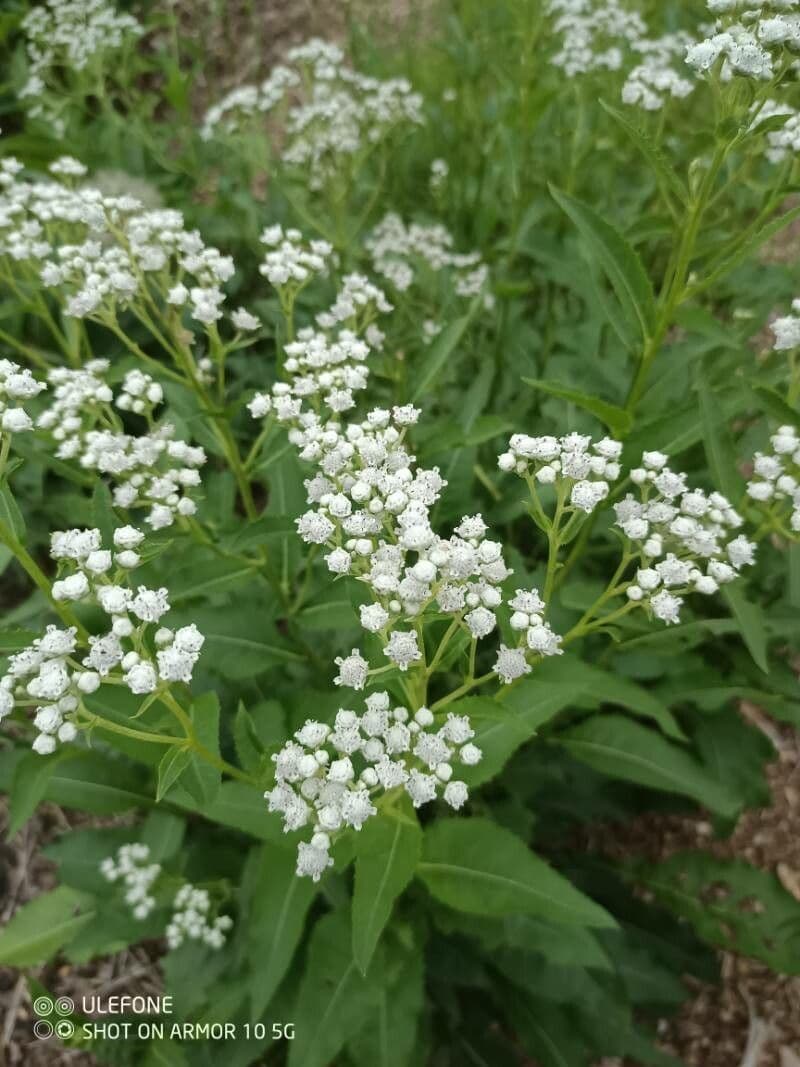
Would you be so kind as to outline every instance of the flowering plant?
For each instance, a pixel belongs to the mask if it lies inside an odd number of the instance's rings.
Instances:
[[[283,1013],[297,1025],[288,1065],[441,1062],[584,1064],[603,1054],[674,1063],[655,1043],[654,1024],[677,1000],[675,970],[708,975],[711,945],[747,948],[776,969],[798,973],[792,934],[775,939],[769,917],[737,914],[723,929],[678,892],[687,871],[643,861],[616,866],[580,844],[586,823],[631,819],[644,807],[710,810],[720,835],[763,794],[764,739],[735,712],[743,696],[796,725],[800,707],[794,673],[800,530],[800,279],[764,251],[795,217],[798,12],[792,0],[755,6],[709,0],[707,12],[670,21],[659,5],[587,0],[461,5],[456,45],[393,61],[315,38],[293,49],[261,79],[191,109],[179,17],[119,14],[104,0],[49,1],[19,18],[13,130],[0,139],[0,530],[7,613],[0,639],[0,775],[15,832],[47,801],[96,815],[136,814],[112,827],[81,829],[50,846],[63,886],[27,906],[64,936],[27,942],[25,907],[0,936],[0,962],[28,968],[59,952],[78,962],[157,938],[168,988],[191,984],[182,1015],[260,1024]],[[249,1035],[224,1049],[232,1063],[258,1063],[271,1038]],[[701,887],[737,873],[703,854],[686,861]],[[145,1066],[163,1049],[144,1038],[129,1053]],[[626,978],[635,964],[654,976],[652,994]],[[751,871],[752,894],[775,895],[771,880]],[[149,110],[150,85],[163,85],[166,111]],[[664,908],[641,904],[634,887],[646,887]],[[207,1062],[187,1044],[174,1062]],[[120,118],[130,113],[129,144],[120,147]],[[113,106],[94,106],[114,86]]]

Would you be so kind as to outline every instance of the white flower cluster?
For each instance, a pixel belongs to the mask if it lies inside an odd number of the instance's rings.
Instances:
[[[755,453],[753,478],[747,483],[747,495],[758,503],[768,504],[772,501],[787,501],[790,512],[790,527],[793,532],[800,533],[800,438],[794,426],[784,424],[770,439],[772,453]]]
[[[205,245],[198,232],[187,230],[181,212],[169,209],[143,210],[141,202],[130,196],[107,196],[92,187],[73,188],[64,181],[19,179],[20,166],[14,158],[3,160],[0,171],[0,257],[7,255],[16,265],[15,274],[24,263],[45,287],[57,290],[66,303],[66,314],[79,318],[113,316],[147,290],[176,308],[187,307],[191,318],[207,327],[221,319],[225,295],[220,287],[234,275],[234,262],[215,248]],[[49,169],[62,178],[81,164],[63,159]]]
[[[114,530],[114,551],[102,548],[100,531],[96,530],[71,530],[51,535],[51,556],[74,573],[53,583],[53,599],[68,601],[92,600],[112,619],[111,631],[104,637],[89,637],[90,652],[82,664],[102,677],[118,664],[123,670],[123,682],[134,694],[146,694],[155,690],[160,682],[189,682],[205,639],[193,624],[174,631],[160,626],[154,635],[155,663],[144,653],[126,651],[121,641],[130,640],[134,647],[144,649],[144,637],[147,626],[158,622],[170,609],[166,588],[155,590],[139,585],[135,590],[129,587],[129,571],[139,565],[140,557],[136,549],[143,543],[144,535],[134,527],[126,526]]]
[[[0,720],[11,712],[18,703],[24,706],[35,705],[34,727],[39,731],[33,743],[32,749],[43,756],[54,752],[58,741],[67,742],[74,740],[77,735],[77,728],[69,717],[78,707],[80,700],[74,675],[70,674],[67,661],[76,648],[76,629],[61,630],[54,626],[48,626],[44,636],[35,640],[33,644],[10,657],[7,673],[0,681]]]
[[[10,657],[8,671],[0,681],[0,717],[10,713],[16,703],[24,707],[36,705],[34,725],[40,732],[32,746],[43,756],[56,750],[56,740],[73,741],[77,733],[75,716],[85,696],[96,692],[105,679],[125,686],[136,695],[147,695],[166,683],[190,681],[205,639],[193,623],[173,631],[159,625],[151,639],[155,652],[149,652],[149,629],[170,609],[167,589],[132,588],[129,572],[140,563],[139,549],[145,536],[130,525],[114,530],[113,549],[103,549],[100,531],[93,529],[59,531],[51,535],[51,553],[63,575],[54,581],[51,594],[55,602],[94,602],[110,619],[110,630],[99,636],[89,636],[85,647],[79,652],[75,627],[63,631],[49,625],[44,636]]]
[[[441,193],[445,187],[449,172],[449,166],[445,159],[436,158],[431,162],[429,183],[432,190],[435,194]]]
[[[340,331],[335,340],[329,340],[325,334],[308,327],[299,331],[297,340],[286,345],[284,369],[291,377],[290,383],[279,382],[274,385],[271,394],[259,393],[247,405],[254,418],[261,418],[273,411],[279,422],[290,423],[299,418],[304,400],[309,399],[313,402],[321,400],[334,412],[342,412],[354,407],[354,393],[365,388],[369,376],[365,363],[370,351],[369,345],[347,330]]]
[[[722,494],[687,488],[686,474],[673,472],[667,465],[668,457],[660,452],[644,452],[641,467],[631,471],[631,480],[640,487],[640,500],[630,494],[614,506],[617,525],[636,548],[640,564],[633,583],[628,586],[627,595],[630,601],[647,603],[654,617],[668,624],[679,622],[684,593],[693,592],[712,596],[721,585],[734,581],[743,566],[753,564],[756,546],[741,535],[729,540],[731,533],[742,525],[742,519]]]
[[[535,654],[541,656],[562,655],[560,636],[554,633],[544,618],[546,606],[536,589],[528,590],[517,589],[514,597],[509,600],[508,604],[512,611],[510,625],[513,630],[522,634],[524,638],[525,647]],[[529,664],[525,670],[520,665],[514,674],[513,661],[508,655],[504,664],[505,670],[495,669],[506,683],[530,670]],[[523,662],[517,654],[517,664]]]
[[[147,845],[140,843],[130,843],[120,847],[115,856],[103,859],[100,865],[100,870],[104,878],[111,883],[122,882],[124,886],[124,900],[132,909],[133,916],[139,920],[146,919],[156,905],[156,899],[151,893],[151,888],[161,872],[161,866],[156,863],[149,863],[150,850]]]
[[[30,370],[6,359],[0,359],[0,431],[10,434],[33,430],[33,421],[22,405],[22,401],[32,399],[47,387],[34,378]]]
[[[388,692],[379,692],[368,695],[363,714],[340,708],[332,726],[309,719],[274,757],[276,785],[265,794],[270,811],[282,814],[285,833],[312,825],[312,839],[298,845],[297,874],[318,881],[333,862],[330,856],[331,837],[344,828],[360,830],[366,820],[378,812],[372,799],[379,793],[402,787],[416,808],[435,799],[441,790],[444,800],[455,809],[461,808],[468,798],[467,784],[453,779],[453,762],[456,755],[462,764],[470,767],[481,761],[481,750],[471,742],[474,735],[468,717],[450,714],[437,730],[432,712],[423,706],[412,714],[404,707],[392,707]]]
[[[316,322],[323,329],[331,329],[341,323],[346,323],[354,330],[365,330],[368,342],[375,348],[380,348],[384,339],[378,328],[371,323],[376,314],[386,314],[393,310],[383,291],[361,274],[353,273],[344,277],[334,302],[328,310],[317,314]]]
[[[313,277],[326,275],[333,252],[332,246],[324,240],[314,239],[306,242],[300,230],[293,228],[286,230],[278,223],[263,229],[260,240],[268,249],[259,270],[272,286],[292,296],[296,295]]]
[[[41,4],[31,7],[20,25],[26,37],[26,48],[29,64],[28,79],[18,94],[22,100],[31,99],[30,113],[34,116],[41,115],[54,121],[57,134],[64,131],[56,114],[46,107],[43,98],[50,80],[65,70],[72,72],[84,70],[97,56],[120,48],[129,37],[138,37],[144,30],[133,16],[119,12],[105,0],[46,0]]]
[[[173,950],[188,940],[199,941],[208,947],[217,950],[224,946],[227,932],[233,927],[233,919],[226,914],[210,918],[211,898],[208,892],[185,882],[178,890],[172,902],[172,915],[165,932],[168,947]],[[143,920],[155,909],[157,901],[151,890],[162,872],[161,864],[150,863],[150,848],[144,843],[130,843],[120,847],[115,856],[102,859],[100,870],[104,878],[111,883],[121,882],[124,888],[124,901],[131,906],[134,919]]]
[[[800,347],[800,297],[792,302],[792,314],[775,319],[771,325],[771,329],[775,336],[775,342],[773,346],[775,351],[787,351]]]
[[[478,252],[458,253],[453,250],[453,237],[443,225],[405,224],[399,215],[390,212],[378,223],[365,240],[365,247],[371,258],[374,271],[384,278],[400,293],[407,291],[415,281],[425,284],[426,272],[452,272],[455,295],[469,299],[484,292],[484,307],[491,308],[494,299],[488,289],[488,268]]]
[[[150,375],[136,369],[126,374],[118,396],[115,400],[115,405],[121,410],[133,412],[140,415],[151,415],[154,407],[163,402],[163,388]]]
[[[721,76],[726,80],[737,75],[764,81],[779,73],[780,65],[793,63],[800,48],[800,17],[796,13],[799,0],[767,0],[756,5],[742,0],[707,0],[707,5],[712,14],[720,16],[712,34],[687,48],[686,63],[699,74],[707,73],[721,60]]]
[[[396,127],[422,123],[422,99],[404,78],[381,80],[362,75],[347,66],[342,52],[336,45],[314,39],[286,53],[287,65],[275,68],[269,78],[259,86],[247,86],[236,89],[206,113],[200,134],[207,140],[221,133],[233,134],[243,126],[280,108],[283,112],[285,139],[280,155],[285,164],[304,168],[306,179],[311,189],[320,189],[337,169],[343,156],[352,159],[385,140]]]
[[[511,437],[508,450],[499,456],[498,465],[501,470],[511,472],[542,485],[564,486],[568,508],[589,514],[608,496],[610,485],[619,478],[622,444],[610,437],[593,442],[590,436],[573,433],[560,438],[549,436],[534,437],[524,434],[516,434]]]
[[[767,146],[766,157],[772,164],[781,162],[790,156],[795,156],[800,150],[800,112],[790,105],[770,100],[761,107],[754,119],[752,129],[768,120],[780,116],[784,117],[785,121],[782,127],[778,129],[768,129],[766,134]]]
[[[617,0],[548,0],[547,12],[555,18],[553,28],[562,37],[561,48],[552,59],[553,64],[562,69],[568,77],[600,70],[619,70],[623,65],[626,47],[630,47],[646,37],[646,27],[640,15],[627,9]]]
[[[217,950],[225,946],[226,934],[233,926],[233,919],[227,915],[220,915],[210,921],[211,898],[207,891],[186,883],[178,891],[173,902],[173,913],[166,931],[167,943],[170,949],[175,949],[188,940],[199,941],[208,947]]]
[[[643,39],[633,43],[633,49],[644,57],[641,62],[629,73],[622,90],[622,101],[629,105],[639,106],[648,111],[661,110],[669,98],[684,99],[694,90],[695,83],[678,73],[674,65],[679,58],[683,58],[691,42],[689,35],[682,32],[675,32],[653,40]]]
[[[196,504],[186,493],[200,485],[199,469],[206,461],[205,450],[174,438],[174,426],[168,422],[151,428],[150,432],[136,436],[112,429],[97,428],[109,424],[109,405],[151,417],[154,406],[163,399],[161,387],[148,375],[136,370],[126,375],[117,399],[103,377],[110,366],[106,360],[91,360],[80,371],[62,367],[52,369],[48,375],[52,400],[36,421],[37,428],[46,431],[57,445],[55,456],[63,460],[76,460],[82,468],[110,476],[114,485],[113,498],[116,506],[122,508],[145,507],[149,509],[145,520],[155,531],[170,526],[177,516],[190,516],[196,513]]]
[[[423,659],[417,632],[403,627],[404,620],[418,619],[428,611],[449,615],[474,641],[487,636],[496,629],[496,610],[503,602],[502,584],[512,573],[504,563],[502,545],[487,537],[487,528],[480,515],[464,517],[447,539],[432,528],[430,513],[446,483],[437,468],[419,469],[404,440],[410,427],[416,423],[421,412],[411,405],[369,411],[365,419],[345,421],[340,416],[355,406],[353,392],[367,387],[369,345],[348,333],[331,342],[321,333],[306,329],[286,350],[285,369],[291,381],[274,386],[271,394],[258,394],[249,405],[254,418],[271,414],[289,429],[289,440],[297,449],[301,459],[314,465],[318,472],[305,482],[310,508],[297,521],[298,533],[307,544],[326,546],[325,562],[333,575],[350,575],[369,587],[373,602],[360,607],[361,626],[380,637],[385,657],[402,672]],[[551,655],[558,651],[558,638],[536,616],[538,609],[532,608],[527,648],[532,655]],[[370,666],[356,649],[350,656],[338,659],[337,684],[362,689]],[[525,650],[503,648],[498,658],[498,674],[508,682],[526,673]],[[303,405],[310,397],[314,411]]]

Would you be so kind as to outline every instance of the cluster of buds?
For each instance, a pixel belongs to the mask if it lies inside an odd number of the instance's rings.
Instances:
[[[107,857],[100,863],[100,870],[104,878],[111,883],[121,882],[124,887],[124,900],[132,909],[133,916],[139,920],[145,919],[156,906],[156,899],[151,893],[151,888],[161,872],[161,866],[156,863],[149,863],[150,850],[147,845],[140,843],[122,845],[114,857]]]
[[[743,536],[732,537],[732,532],[742,525],[743,520],[722,494],[687,488],[687,474],[673,472],[668,466],[668,456],[659,452],[644,452],[641,467],[631,471],[630,478],[640,489],[640,500],[629,494],[614,506],[617,525],[628,540],[633,543],[641,565],[626,592],[630,601],[647,603],[654,617],[668,623],[679,623],[684,594],[691,592],[712,596],[721,585],[734,580],[742,567],[753,563],[755,546]]]
[[[590,513],[608,496],[610,485],[619,478],[622,444],[608,437],[594,443],[589,436],[572,433],[560,438],[549,436],[534,437],[524,434],[516,434],[511,437],[508,450],[499,456],[498,465],[502,471],[513,472],[529,481],[533,487],[552,485],[564,490],[566,507],[577,512]]]
[[[10,434],[33,430],[33,420],[23,407],[21,402],[31,399],[46,388],[45,384],[36,380],[28,369],[6,359],[0,359],[0,431]]]
[[[62,630],[50,625],[44,635],[10,658],[7,674],[0,681],[0,718],[16,706],[37,705],[33,724],[40,731],[33,744],[35,751],[45,755],[55,750],[57,740],[70,741],[76,738],[83,698],[97,691],[104,681],[125,685],[135,695],[146,695],[174,682],[189,682],[205,640],[193,623],[173,631],[158,624],[151,638],[150,630],[170,608],[167,589],[132,588],[130,573],[142,560],[137,550],[145,538],[141,531],[129,526],[115,529],[113,548],[103,548],[100,531],[93,529],[55,532],[51,539],[51,555],[59,564],[59,574],[50,591],[54,602],[92,602],[110,617],[110,630],[98,636],[89,636],[81,649],[75,627]],[[147,649],[152,639],[153,652]]]
[[[750,499],[767,507],[775,502],[789,510],[789,525],[793,533],[800,534],[800,438],[794,426],[784,424],[770,438],[772,453],[755,453],[753,476],[747,485],[747,494]]]
[[[446,803],[458,810],[469,798],[466,784],[453,778],[455,758],[463,765],[472,766],[481,760],[481,750],[471,742],[475,734],[467,717],[451,714],[436,728],[434,714],[425,706],[412,713],[405,706],[392,707],[388,692],[377,692],[367,696],[363,713],[342,709],[337,713],[333,726],[310,719],[274,757],[276,785],[265,794],[270,811],[282,814],[285,832],[312,826],[311,840],[299,844],[297,873],[318,880],[333,862],[329,854],[333,836],[345,828],[360,830],[366,820],[378,812],[374,802],[378,795],[399,788],[405,789],[415,808],[434,800],[441,793]]]
[[[169,948],[175,949],[187,940],[198,941],[210,948],[218,950],[225,945],[226,935],[233,925],[232,917],[225,914],[210,918],[211,900],[209,892],[185,882],[178,891],[173,902],[173,913],[166,930],[166,937]]]

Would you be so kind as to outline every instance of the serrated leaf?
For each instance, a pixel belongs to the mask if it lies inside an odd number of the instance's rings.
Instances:
[[[394,944],[391,951],[384,954],[385,980],[376,992],[374,1009],[366,1016],[366,1022],[358,1036],[347,1045],[355,1064],[368,1064],[372,1067],[413,1067],[422,1062],[415,1047],[419,1020],[424,1001],[424,958],[415,946],[409,951],[404,952]]]
[[[751,601],[745,596],[740,583],[731,583],[723,587],[723,597],[727,602],[743,640],[755,664],[765,673],[769,672],[767,653],[766,625],[760,606]]]
[[[368,820],[357,836],[355,842],[355,877],[352,909],[353,953],[356,962],[363,975],[367,972],[380,936],[391,915],[395,902],[411,881],[420,858],[422,847],[422,833],[411,806],[406,804],[406,810],[381,813],[379,817]]]
[[[191,754],[186,748],[182,748],[176,745],[167,750],[159,763],[157,777],[156,800],[160,802],[178,781],[188,766],[191,760]]]
[[[516,704],[528,686],[546,691],[546,686],[556,684],[571,687],[575,692],[574,700],[580,696],[583,702],[595,706],[610,704],[622,707],[636,715],[655,721],[666,735],[677,740],[686,740],[685,735],[664,701],[643,686],[615,671],[610,671],[574,658],[565,656],[551,659],[538,667],[533,678],[524,683],[511,693],[508,702]]]
[[[506,701],[496,701],[485,698],[466,698],[447,707],[448,712],[468,715],[475,733],[474,743],[482,750],[482,760],[473,767],[463,767],[458,774],[472,787],[487,782],[500,772],[512,754],[535,735],[539,727],[554,717],[582,694],[583,689],[581,684],[539,682],[532,680],[519,686]]]
[[[553,922],[593,927],[615,926],[613,918],[602,908],[575,888],[571,883],[532,852],[522,840],[508,830],[484,818],[442,819],[425,830],[422,861],[418,867],[418,875],[433,896],[452,908],[481,915],[502,916],[513,914],[529,914],[539,916]]]
[[[782,886],[774,874],[755,868],[740,860],[720,860],[700,851],[676,854],[657,865],[636,864],[632,872],[637,883],[651,891],[658,901],[690,921],[701,936],[713,944],[741,955],[763,960],[775,971],[790,974],[800,974],[800,904]]]
[[[194,729],[195,738],[212,756],[219,757],[219,728],[220,712],[219,699],[214,691],[204,694],[193,701],[189,713]],[[191,792],[201,804],[211,805],[218,793],[221,783],[221,770],[196,753],[192,751],[190,762],[189,773],[182,778],[182,785]]]
[[[309,878],[296,876],[296,855],[294,850],[265,844],[261,852],[258,871],[254,883],[247,948],[252,973],[249,984],[253,1021],[260,1020],[289,967],[302,935],[307,914],[318,891],[318,885]]]
[[[675,195],[679,202],[685,204],[687,199],[687,192],[670,164],[650,137],[647,132],[639,128],[620,111],[601,99],[599,102],[601,106],[620,126],[627,134],[635,146],[649,164],[654,174],[661,185]]]
[[[800,413],[791,406],[776,390],[761,384],[751,383],[751,388],[757,399],[761,408],[769,415],[773,417],[779,424],[790,424],[800,431]]]
[[[326,1067],[335,1061],[342,1047],[360,1031],[365,1013],[375,998],[375,985],[360,975],[352,955],[352,937],[348,912],[344,910],[328,914],[317,922],[310,941],[308,959],[293,1016],[296,1029],[296,1036],[289,1050],[288,1067]]]
[[[651,335],[655,317],[655,299],[650,281],[637,254],[618,230],[599,216],[592,208],[550,184],[551,195],[570,218],[578,229],[588,253],[603,269],[628,317],[638,324],[642,339]]]
[[[574,757],[604,774],[648,787],[687,796],[721,815],[732,817],[742,806],[739,798],[715,779],[683,749],[667,741],[657,733],[624,717],[615,715],[596,715],[558,735],[557,740]]]

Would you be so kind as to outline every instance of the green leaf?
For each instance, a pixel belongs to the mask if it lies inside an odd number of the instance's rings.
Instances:
[[[205,598],[218,593],[234,589],[248,579],[252,578],[254,572],[252,567],[235,560],[201,557],[201,560],[193,560],[191,565],[175,573],[170,583],[170,599],[172,604],[177,606],[195,598]]]
[[[787,591],[789,603],[791,607],[796,609],[800,608],[800,542],[789,546],[787,553],[788,557],[789,583]]]
[[[646,688],[614,671],[609,671],[566,655],[552,659],[536,668],[535,677],[510,694],[510,701],[516,703],[527,686],[539,686],[543,688],[556,682],[580,690],[584,706],[598,706],[602,704],[618,705],[635,714],[655,721],[666,735],[678,740],[686,740],[685,735],[666,704]]]
[[[391,915],[395,902],[412,879],[422,851],[422,833],[413,810],[400,811],[392,809],[368,821],[355,838],[355,878],[352,908],[353,954],[361,973],[366,973],[383,930]]]
[[[267,812],[264,798],[258,790],[244,782],[226,781],[221,786],[213,802],[209,804],[202,803],[180,788],[169,799],[183,809],[196,813],[209,820],[244,832],[260,840],[275,842],[284,840],[279,819]]]
[[[100,815],[115,814],[137,808],[149,809],[153,804],[152,794],[145,792],[144,780],[141,775],[130,767],[121,765],[119,760],[109,760],[107,756],[87,752],[59,765],[48,781],[45,799],[69,808]]]
[[[701,376],[698,385],[698,395],[702,419],[705,450],[712,476],[717,487],[735,507],[741,495],[744,487],[737,468],[736,453],[726,417],[715,401],[713,388],[705,376]]]
[[[24,539],[26,527],[24,520],[10,487],[6,484],[0,484],[0,521],[18,541]]]
[[[190,716],[194,729],[195,738],[212,756],[219,757],[219,723],[220,715],[219,698],[215,692],[208,692],[194,700],[190,709]],[[202,804],[211,805],[218,793],[221,783],[221,770],[192,751],[190,765],[190,774],[183,777],[182,785]]]
[[[430,345],[423,351],[420,372],[411,398],[414,403],[429,392],[435,381],[448,363],[452,363],[453,353],[462,338],[478,307],[478,302],[476,298],[467,313],[445,326]]]
[[[598,941],[597,935],[586,927],[562,925],[527,915],[513,915],[500,919],[465,915],[444,908],[435,910],[433,918],[437,926],[448,936],[456,933],[478,941],[489,956],[502,946],[540,955],[549,963],[564,967],[584,967],[608,972],[614,970],[609,957]]]
[[[148,1043],[142,1067],[189,1067],[189,1063],[186,1057],[186,1052],[177,1042],[166,1039],[155,1039]]]
[[[673,168],[647,133],[629,120],[627,116],[601,99],[599,102],[601,106],[620,126],[628,135],[632,142],[649,164],[660,184],[676,196],[680,203],[685,203],[687,199],[687,192],[677,176]]]
[[[27,753],[17,765],[10,793],[8,837],[13,836],[32,815],[39,804],[44,798],[50,778],[60,763],[78,754],[68,749],[63,749],[51,756],[42,756],[33,752]]]
[[[602,908],[577,890],[564,878],[533,853],[522,840],[509,831],[485,818],[461,818],[438,821],[425,831],[422,862],[418,865],[418,875],[432,894],[450,907],[480,915],[501,916],[518,913],[539,916],[553,922],[600,927],[615,925],[613,918]]]
[[[254,723],[244,704],[240,701],[237,710],[233,727],[233,734],[237,757],[241,766],[248,772],[254,772],[261,766],[261,758],[264,752],[264,747],[259,740]]]
[[[604,774],[652,788],[687,796],[721,815],[734,816],[741,806],[738,797],[709,775],[686,751],[667,741],[657,733],[622,716],[614,715],[596,715],[558,735],[557,740],[576,758]]]
[[[17,627],[11,627],[4,630],[0,630],[0,655],[17,652],[30,645],[39,635],[35,631],[24,629]]]
[[[114,530],[119,524],[113,509],[113,505],[111,493],[105,482],[98,478],[95,483],[92,494],[91,507],[91,520],[94,527],[101,531],[103,545],[113,545],[113,536]]]
[[[751,388],[763,410],[780,424],[790,424],[800,431],[800,413],[787,402],[776,390],[764,385],[751,383]]]
[[[570,218],[579,230],[588,254],[599,264],[608,278],[628,318],[638,324],[642,339],[651,335],[655,317],[655,302],[652,286],[637,254],[623,236],[590,207],[550,184],[551,195]]]
[[[524,377],[523,382],[545,393],[571,402],[594,415],[616,436],[625,436],[632,427],[632,417],[627,411],[601,399],[581,392],[573,388],[556,383],[532,378]]]
[[[556,683],[542,683],[532,680],[519,685],[504,702],[479,697],[466,698],[447,707],[448,712],[468,715],[475,731],[474,743],[480,748],[483,754],[481,761],[473,767],[463,767],[458,775],[472,787],[485,783],[501,771],[512,754],[522,745],[535,736],[539,727],[554,717],[582,694],[582,684]]]
[[[288,1058],[288,1067],[326,1067],[335,1062],[344,1044],[360,1031],[366,1013],[375,1001],[375,984],[360,975],[352,955],[350,919],[347,909],[325,915],[316,925],[310,941],[308,959],[293,1016],[297,1034],[291,1045]]]
[[[174,745],[167,750],[159,763],[157,775],[156,801],[160,802],[179,779],[188,766],[191,760],[191,754],[188,749]]]
[[[772,873],[758,869],[738,860],[719,860],[706,853],[688,852],[674,855],[662,863],[654,865],[638,864],[631,874],[637,883],[652,892],[658,901],[691,922],[700,936],[713,944],[738,954],[762,960],[774,970],[786,974],[800,974],[800,903],[786,890]]]
[[[770,799],[770,791],[764,775],[764,767],[774,756],[774,746],[761,730],[752,726],[740,715],[732,713],[726,704],[720,713],[701,715],[693,731],[693,740],[703,762],[719,780],[741,799],[743,807],[753,808],[768,806]],[[736,699],[747,699],[746,691],[736,688]]]
[[[131,827],[118,826],[98,829],[76,829],[62,835],[54,842],[43,849],[43,854],[58,866],[59,883],[94,895],[98,898],[109,898],[109,885],[99,869],[103,859],[114,854],[121,845],[131,841],[132,836]]]
[[[249,921],[247,949],[252,975],[249,982],[253,1021],[260,1020],[286,974],[302,935],[307,914],[318,891],[318,885],[309,878],[296,876],[296,855],[294,850],[265,844],[262,850],[253,889],[253,901]]]
[[[384,973],[380,987],[376,990],[375,1003],[360,1033],[347,1045],[353,1063],[375,1067],[415,1067],[422,1062],[415,1049],[419,1019],[424,1001],[424,958],[414,946],[410,951],[402,951],[398,945],[393,945],[391,952],[385,953],[382,961]]]
[[[773,219],[762,227],[752,236],[740,243],[738,235],[720,255],[724,258],[728,247],[733,249],[730,255],[720,261],[720,257],[708,264],[703,274],[701,287],[703,291],[726,274],[735,269],[738,265],[751,257],[764,244],[800,216],[800,205],[788,210],[777,219]]]
[[[766,624],[760,606],[746,598],[740,583],[731,583],[723,587],[722,592],[736,622],[742,638],[754,662],[762,672],[769,673],[767,650]]]
[[[49,960],[62,948],[70,942],[80,929],[92,920],[94,913],[90,908],[92,902],[90,897],[76,890],[62,886],[37,897],[18,910],[0,933],[0,964],[18,968],[30,967]]]
[[[227,609],[217,609],[200,606],[185,614],[173,613],[170,624],[176,627],[194,622],[205,636],[203,660],[213,670],[229,680],[248,679],[278,664],[304,661],[302,656],[288,647],[276,631],[274,621],[268,610],[257,610],[252,601],[232,605]]]
[[[149,847],[151,861],[160,863],[176,854],[181,847],[186,827],[186,820],[179,816],[160,807],[150,812],[142,828],[141,841]]]

